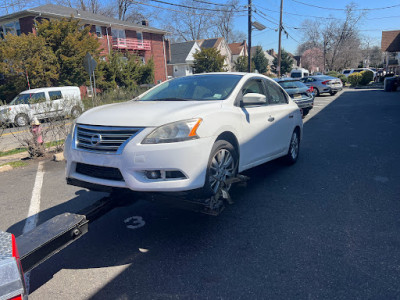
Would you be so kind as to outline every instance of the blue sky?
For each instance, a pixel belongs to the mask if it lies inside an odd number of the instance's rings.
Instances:
[[[307,19],[325,21],[320,18],[332,17],[344,20],[345,12],[336,9],[343,9],[351,3],[355,3],[358,9],[368,9],[365,16],[359,24],[360,33],[368,40],[371,46],[376,45],[380,46],[381,38],[381,32],[384,30],[400,30],[400,0],[387,1],[357,0],[337,0],[333,1],[319,0],[284,0],[283,11],[283,23],[290,36],[288,39],[283,33],[282,38],[282,46],[289,52],[295,53],[297,46],[302,40],[302,34],[300,30],[297,30],[293,27],[299,27],[303,21]],[[252,0],[257,13],[253,14],[253,21],[257,21],[268,27],[263,31],[253,31],[252,45],[260,45],[265,49],[269,49],[274,48],[277,52],[278,44],[278,28],[279,18],[280,0]],[[234,28],[247,34],[247,18],[246,13],[237,13],[242,16],[236,18]],[[153,20],[151,26],[159,27],[164,18],[163,9],[147,7],[146,5],[145,10],[154,10],[160,20]],[[54,1],[39,0],[28,2],[27,7],[33,7],[46,3],[51,3]],[[154,2],[149,1],[148,3],[158,6],[163,6],[170,9],[175,7]],[[208,0],[208,2],[219,3],[223,4],[228,0]],[[331,9],[322,9],[305,5],[298,2],[300,2]],[[244,9],[247,4],[247,0],[240,0],[240,6]],[[165,2],[174,3],[180,3],[180,0],[164,0]],[[108,4],[113,1],[102,0],[103,4]],[[397,6],[387,9],[379,9],[390,6]],[[2,14],[5,14],[4,9],[0,9]],[[209,8],[217,8],[210,4]]]
[[[400,0],[392,1],[385,1],[360,0],[352,2],[360,8],[380,8],[397,5],[399,6],[388,9],[380,9],[368,10],[359,25],[360,32],[362,36],[368,38],[370,45],[376,45],[380,46],[382,31],[387,30],[400,30]],[[304,5],[292,0],[284,0],[283,9],[284,13],[283,16],[283,23],[291,37],[287,38],[283,34],[282,44],[285,49],[293,53],[296,51],[298,43],[302,41],[302,36],[301,31],[292,28],[300,25],[304,20],[309,19],[316,20],[316,18],[310,16],[320,17],[331,17],[344,19],[345,15],[343,11],[328,9],[321,9]],[[264,0],[253,0],[254,6],[259,8],[261,12],[267,14],[269,21],[255,14],[255,19],[269,28],[261,32],[254,31],[252,42],[255,45],[260,45],[265,49],[278,48],[278,33],[273,30],[278,28],[277,24],[279,20],[279,16],[280,0],[269,0],[268,2]],[[311,0],[297,0],[312,5],[331,8],[342,9],[353,1],[337,0],[333,1]],[[238,30],[248,23],[245,16],[237,19],[235,26]],[[287,13],[292,13],[298,15],[292,15]],[[270,11],[265,10],[266,7]],[[318,20],[324,21],[322,18]]]

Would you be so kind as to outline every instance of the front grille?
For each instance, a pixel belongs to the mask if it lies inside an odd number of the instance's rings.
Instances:
[[[123,177],[119,169],[111,167],[107,167],[91,165],[82,163],[77,163],[76,168],[76,173],[96,178],[109,180],[120,181],[124,181]]]
[[[142,128],[120,127],[115,127],[93,126],[89,125],[77,124],[75,134],[75,148],[77,149],[100,153],[111,154],[120,154],[127,143],[131,139],[142,130]]]

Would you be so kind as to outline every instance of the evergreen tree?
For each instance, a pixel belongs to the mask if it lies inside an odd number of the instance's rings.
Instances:
[[[252,56],[252,61],[254,64],[254,68],[260,73],[266,73],[268,70],[268,65],[269,61],[268,60],[265,56],[260,46],[258,46],[257,48],[256,46],[256,51],[253,57]]]
[[[16,36],[9,33],[0,43],[0,72],[4,77],[4,82],[0,89],[0,97],[4,100],[8,100],[20,92],[24,90],[28,89],[28,79],[31,88],[46,87],[54,86],[59,78],[59,66],[56,57],[50,48],[46,46],[46,42],[44,38],[32,34]]]
[[[224,62],[225,56],[221,55],[219,50],[212,48],[202,48],[202,50],[197,52],[193,54],[194,60],[194,73],[220,72],[224,71],[223,66],[224,68]]]
[[[292,70],[293,64],[293,60],[289,53],[282,49],[281,54],[281,72],[280,72],[282,75],[288,73]],[[274,65],[274,69],[275,71],[277,70],[278,60],[277,58],[274,58],[273,65]]]
[[[80,86],[88,83],[89,75],[85,70],[83,65],[83,61],[86,54],[89,53],[98,61],[100,50],[100,45],[95,35],[89,34],[90,30],[90,26],[81,27],[78,20],[72,18],[66,19],[65,18],[61,20],[43,20],[38,26],[37,35],[45,39],[47,44],[51,47],[57,58],[60,66],[60,72],[59,85],[75,85]]]

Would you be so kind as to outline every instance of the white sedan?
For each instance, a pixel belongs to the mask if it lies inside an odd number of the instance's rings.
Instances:
[[[174,192],[200,189],[206,195],[210,196],[219,192],[221,188],[228,189],[227,179],[235,177],[237,173],[282,156],[289,163],[295,163],[298,157],[303,124],[299,108],[276,82],[260,74],[234,73],[208,73],[174,79],[158,85],[131,101],[97,107],[86,112],[79,117],[66,141],[65,150],[67,183],[95,190],[112,190],[116,188],[126,188],[136,191],[163,192]]]

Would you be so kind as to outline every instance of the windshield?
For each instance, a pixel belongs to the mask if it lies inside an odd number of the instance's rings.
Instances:
[[[20,94],[16,96],[10,103],[12,105],[25,104],[29,104],[29,100],[31,96],[31,94]]]
[[[300,88],[304,88],[305,86],[304,84],[298,81],[280,81],[282,82],[277,82],[285,89],[289,89]]]
[[[161,84],[145,95],[138,99],[140,101],[192,101],[225,100],[233,90],[243,75],[221,74],[211,74],[207,75],[190,76],[179,78]]]

